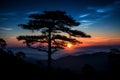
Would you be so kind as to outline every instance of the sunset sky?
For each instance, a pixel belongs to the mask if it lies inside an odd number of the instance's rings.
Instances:
[[[75,29],[80,30],[89,34],[93,37],[91,38],[77,38],[83,42],[82,46],[95,45],[120,45],[120,0],[0,0],[0,37],[5,39],[7,42],[9,47],[10,46],[22,46],[23,44],[16,39],[16,36],[22,35],[25,34],[25,35],[30,34],[39,34],[39,32],[33,33],[32,32],[32,31],[21,29],[23,28],[18,27],[18,24],[26,23],[29,20],[28,15],[36,13],[41,13],[46,10],[61,10],[66,12],[67,14],[72,16],[76,21],[81,22],[81,25],[73,29]]]

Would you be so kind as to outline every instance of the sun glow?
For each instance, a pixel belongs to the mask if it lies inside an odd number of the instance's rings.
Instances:
[[[69,48],[73,47],[72,46],[72,44],[68,43],[67,46]]]

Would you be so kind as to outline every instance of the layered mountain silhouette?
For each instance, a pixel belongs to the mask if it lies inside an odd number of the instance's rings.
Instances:
[[[23,59],[25,55],[24,56],[22,52],[16,53],[18,55],[14,55],[11,51],[5,51],[1,49],[0,50],[0,59],[1,71],[2,77],[4,76],[9,77],[7,76],[12,76],[9,78],[14,79],[16,75],[18,77],[21,79],[25,78],[30,79],[36,80],[36,79],[40,77],[45,79],[47,80],[51,79],[54,80],[69,79],[73,79],[80,80],[78,79],[85,80],[91,79],[94,80],[117,80],[114,78],[118,78],[118,80],[119,80],[119,74],[118,74],[120,71],[120,50],[116,49],[111,49],[111,51],[109,52],[98,52],[91,54],[87,54],[76,56],[68,56],[61,58],[52,61],[53,70],[52,71],[51,78],[48,77],[47,65],[47,61],[43,60],[40,61],[30,58],[27,60],[28,58]],[[29,61],[31,59],[33,60]],[[5,77],[4,78],[5,80]]]

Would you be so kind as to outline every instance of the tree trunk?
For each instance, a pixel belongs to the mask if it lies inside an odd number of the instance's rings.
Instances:
[[[49,37],[48,48],[48,69],[50,72],[52,67],[51,64],[51,28],[49,28],[49,34],[48,32]]]

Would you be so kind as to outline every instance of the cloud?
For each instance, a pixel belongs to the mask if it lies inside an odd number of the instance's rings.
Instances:
[[[82,27],[84,28],[88,28],[88,26],[84,26],[86,27]]]
[[[0,22],[1,20],[4,21],[9,19],[7,18],[0,18]]]
[[[81,20],[80,22],[84,23],[91,22],[89,20]]]
[[[17,15],[15,12],[7,12],[5,13],[0,13],[0,21],[13,20],[15,20]]]
[[[92,22],[94,21],[84,20],[79,21],[83,24],[80,25],[84,27],[82,28],[89,28],[87,27],[91,25],[95,22]]]
[[[112,11],[114,8],[110,7],[104,7],[106,8],[96,9],[96,12],[101,13]]]
[[[95,20],[98,20],[96,21],[102,20],[111,16],[111,14],[107,14],[109,15],[104,15],[101,17]]]
[[[79,16],[81,18],[89,16],[91,14],[83,14]]]
[[[103,7],[88,7],[88,10],[94,10],[98,13],[114,13],[116,9],[117,10],[120,10],[120,6],[118,5],[120,5],[120,1],[116,1],[118,0],[115,1],[112,3]]]
[[[0,30],[8,31],[13,30],[12,28],[4,27],[0,27]]]
[[[81,27],[86,27],[89,28],[87,27],[93,24],[94,23],[85,23],[81,24]]]
[[[41,13],[38,11],[31,11],[26,13],[27,15],[34,14]]]
[[[97,9],[96,12],[101,13],[106,12],[104,9]]]
[[[107,6],[103,7],[87,7],[89,8],[85,9],[91,13],[97,12],[98,13],[103,13],[108,12],[114,10],[114,7],[112,6]]]
[[[82,24],[79,27],[86,29],[89,28],[91,25],[94,25],[95,23],[99,22],[99,21],[104,19],[112,15],[110,13],[108,13],[108,11],[109,9],[108,8],[99,8],[98,10],[97,8],[89,8],[88,11],[86,10],[86,12],[84,12],[85,14],[82,15],[78,17],[80,18],[80,23]],[[90,9],[92,9],[92,11],[89,11]],[[86,13],[88,13],[86,14]]]
[[[16,16],[16,13],[14,12],[9,12],[5,13],[0,13],[0,16]]]
[[[84,20],[80,20],[81,25],[78,27],[85,28],[89,28],[90,25],[94,24],[94,21]]]
[[[115,4],[112,4],[112,5],[107,5],[107,6],[105,6],[104,7],[102,6],[102,7],[90,7],[90,6],[85,9],[84,12],[82,13],[82,15],[79,16],[80,19],[80,18],[82,23],[84,23],[85,25],[91,25],[91,24],[94,24],[95,22],[98,22],[99,20],[102,20],[111,16],[111,15],[113,15],[113,13],[115,12],[114,10],[116,9],[116,5]],[[85,19],[84,21],[83,19]],[[92,23],[90,21],[92,21]],[[118,4],[118,1],[117,4]],[[118,7],[118,6],[117,6]],[[93,22],[94,22],[94,23]]]

